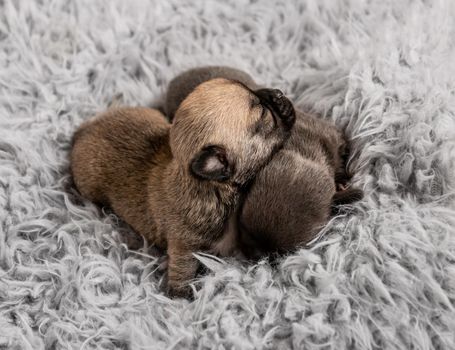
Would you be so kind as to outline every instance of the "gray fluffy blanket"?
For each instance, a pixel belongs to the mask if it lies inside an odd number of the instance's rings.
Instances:
[[[147,1],[54,1],[0,0],[0,349],[455,349],[455,29],[455,3],[450,0],[428,1],[307,0]],[[195,282],[195,301],[170,300],[159,291],[161,257],[144,243],[140,250],[128,250],[123,237],[131,234],[114,216],[79,198],[72,188],[67,165],[71,136],[80,123],[106,108],[114,100],[127,105],[149,105],[159,102],[170,79],[185,69],[206,64],[226,64],[249,72],[260,82],[282,89],[303,109],[335,121],[353,140],[352,168],[356,170],[355,185],[364,189],[366,198],[330,222],[320,240],[308,250],[300,250],[272,266],[265,260],[254,266],[234,259],[218,260],[204,255],[199,258],[212,272]]]

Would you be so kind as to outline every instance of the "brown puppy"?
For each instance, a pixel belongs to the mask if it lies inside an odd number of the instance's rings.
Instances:
[[[253,92],[239,83],[223,79],[214,79],[200,85],[186,97],[176,113],[174,124],[170,125],[158,111],[144,108],[125,108],[108,111],[82,125],[75,135],[71,159],[72,171],[76,185],[83,196],[95,202],[109,206],[137,231],[159,247],[167,249],[169,258],[168,267],[168,289],[171,294],[184,296],[188,294],[187,282],[195,276],[198,265],[192,253],[196,251],[213,251],[223,240],[227,219],[236,209],[242,189],[268,161],[289,135],[295,120],[295,113],[290,102],[278,91],[265,91],[269,94],[264,98],[264,91]],[[264,102],[268,104],[268,108],[263,107]]]
[[[275,253],[282,254],[304,246],[312,240],[328,221],[337,205],[352,203],[362,198],[363,191],[351,188],[337,191],[337,186],[344,188],[349,177],[345,170],[343,158],[346,146],[343,136],[332,124],[297,111],[297,119],[291,136],[280,151],[273,159],[257,176],[240,212],[239,227],[242,250],[247,257],[254,259]]]
[[[275,157],[259,172],[245,200],[238,217],[239,243],[246,256],[256,258],[276,252],[283,253],[304,245],[313,239],[320,230],[327,222],[334,206],[351,203],[362,198],[362,191],[357,189],[344,189],[350,177],[346,171],[345,164],[347,153],[345,140],[341,132],[332,124],[297,111],[297,120],[291,136]],[[178,103],[188,93],[207,78],[221,77],[238,80],[244,85],[255,88],[258,86],[248,74],[229,67],[216,66],[198,68],[185,72],[171,81],[166,101],[166,109],[171,120]]]

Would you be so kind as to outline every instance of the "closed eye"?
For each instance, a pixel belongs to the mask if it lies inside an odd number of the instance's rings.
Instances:
[[[266,115],[267,111],[266,107],[265,107],[261,104],[260,103],[261,110],[262,108],[260,119],[264,119]]]
[[[260,118],[262,120],[266,118],[268,111],[271,115],[273,120],[274,127],[278,126],[277,125],[277,122],[276,117],[272,110],[271,110],[267,107],[262,104],[260,105],[262,109],[262,110]]]
[[[263,103],[259,103],[254,107],[259,108],[261,108],[259,117],[254,125],[252,130],[253,134],[261,133],[265,135],[266,135],[273,131],[277,125],[277,123],[273,114],[266,105],[262,104]],[[271,116],[271,118],[269,118],[269,117],[269,112]]]

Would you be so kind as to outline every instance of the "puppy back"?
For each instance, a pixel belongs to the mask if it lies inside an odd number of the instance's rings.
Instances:
[[[208,66],[191,69],[184,72],[173,79],[169,84],[166,96],[165,109],[165,113],[169,120],[173,120],[176,111],[185,98],[199,85],[209,80],[220,78],[237,81],[253,89],[258,86],[251,77],[251,76],[240,70],[225,66]]]
[[[327,171],[333,174],[340,165],[341,161],[341,155],[346,143],[345,139],[341,131],[333,124],[320,118],[315,117],[302,112],[298,110],[296,123],[293,130],[290,138],[285,145],[285,149],[297,152],[303,156],[317,163]]]
[[[287,150],[281,150],[257,177],[243,205],[240,220],[243,228],[256,235],[258,242],[264,246],[260,249],[267,251],[284,251],[295,249],[297,245],[302,245],[310,241],[319,230],[327,221],[330,214],[332,197],[335,192],[335,185],[331,176],[317,163],[307,158],[302,157],[299,153]]]
[[[103,204],[108,201],[107,194],[114,185],[119,185],[124,177],[134,178],[145,167],[150,163],[153,163],[158,151],[168,143],[169,125],[162,114],[158,111],[146,108],[119,108],[109,110],[93,118],[82,124],[73,137],[73,145],[71,153],[71,170],[76,187],[83,196],[95,202]]]

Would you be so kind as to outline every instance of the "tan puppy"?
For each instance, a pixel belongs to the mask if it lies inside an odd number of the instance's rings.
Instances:
[[[76,185],[83,196],[95,202],[112,207],[114,211],[137,231],[159,247],[167,249],[169,258],[168,267],[168,289],[170,294],[183,296],[188,294],[187,282],[194,277],[198,264],[192,253],[198,251],[213,251],[223,241],[227,220],[237,208],[242,189],[271,158],[289,135],[295,119],[295,114],[291,103],[278,91],[261,90],[254,93],[239,83],[223,79],[214,79],[200,85],[188,95],[179,108],[172,127],[158,111],[144,108],[126,108],[109,111],[83,124],[75,135],[71,159],[72,171]],[[267,98],[267,109],[260,104]]]
[[[341,132],[332,124],[297,111],[297,120],[290,137],[282,149],[258,174],[239,213],[238,224],[240,247],[247,257],[257,258],[274,253],[284,253],[302,246],[311,241],[326,223],[335,206],[354,202],[362,197],[362,191],[357,189],[344,189],[350,177],[344,168],[347,155],[346,142]],[[250,87],[258,86],[248,74],[229,67],[216,66],[192,69],[178,76],[170,83],[166,101],[166,109],[171,119],[178,103],[185,98],[185,94],[191,91],[207,78],[221,77],[235,79]]]

